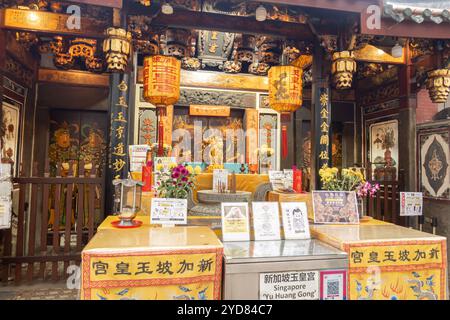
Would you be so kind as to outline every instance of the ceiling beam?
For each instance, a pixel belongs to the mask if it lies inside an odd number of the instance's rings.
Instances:
[[[123,0],[65,0],[69,2],[78,3],[92,5],[107,7],[114,8],[122,8],[123,2]]]
[[[177,11],[170,15],[166,15],[160,14],[150,23],[155,26],[165,26],[177,28],[181,28],[205,30],[211,30],[225,32],[240,33],[257,34],[274,36],[282,38],[297,40],[312,40],[314,36],[308,26],[303,24],[287,22],[267,20],[263,22],[256,21],[254,17],[247,17],[235,16],[211,13],[206,13],[191,11]]]
[[[359,13],[366,10],[369,5],[379,4],[379,0],[258,0],[258,2],[276,4],[298,6],[314,8],[334,10]]]
[[[71,29],[66,25],[70,15],[41,11],[14,9],[9,8],[7,9],[0,9],[0,29],[19,30],[34,32],[43,35],[67,35],[91,38],[104,38],[104,30],[109,26],[99,24],[100,21],[90,18],[81,17],[80,29]]]

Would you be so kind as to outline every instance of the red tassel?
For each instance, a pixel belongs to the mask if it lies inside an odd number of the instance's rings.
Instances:
[[[163,156],[164,135],[164,131],[163,118],[166,114],[165,110],[166,111],[165,107],[158,107],[157,111],[158,111],[159,118],[158,125],[158,156],[161,157]]]
[[[285,160],[288,154],[288,149],[287,132],[287,126],[283,125],[281,129],[282,131],[282,158]]]

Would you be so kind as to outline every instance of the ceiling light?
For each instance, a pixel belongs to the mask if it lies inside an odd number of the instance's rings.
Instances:
[[[391,55],[395,58],[399,58],[403,56],[403,47],[399,45],[398,41],[393,48],[392,46]]]
[[[163,14],[169,15],[173,14],[173,8],[170,4],[166,3],[164,3],[163,5],[162,3],[161,9]]]
[[[267,17],[267,11],[265,7],[261,5],[256,9],[255,14],[257,22],[258,21],[265,21]]]

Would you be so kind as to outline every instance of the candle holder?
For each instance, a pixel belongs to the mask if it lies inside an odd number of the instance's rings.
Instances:
[[[143,183],[141,182],[130,179],[118,179],[113,181],[113,185],[115,186],[116,196],[116,213],[121,221],[116,225],[119,227],[131,227],[136,226],[136,223],[132,220],[136,217],[137,213],[140,209],[141,205],[142,187]],[[118,203],[120,200],[120,204]]]

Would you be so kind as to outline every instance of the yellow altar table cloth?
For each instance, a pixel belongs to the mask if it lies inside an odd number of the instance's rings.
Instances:
[[[354,300],[421,299],[447,299],[447,257],[446,238],[376,220],[370,220],[359,225],[324,225],[310,224],[311,237],[312,236],[348,253],[349,260],[348,295],[349,299]]]
[[[222,272],[223,246],[216,236],[208,227],[151,227],[145,224],[139,228],[129,229],[111,229],[107,227],[101,228],[82,251],[82,270],[81,299],[90,300],[136,300],[174,299],[189,300],[220,299]]]
[[[254,193],[260,184],[269,182],[269,176],[265,174],[236,174],[236,189],[242,191],[246,191]],[[194,199],[197,200],[197,190],[208,190],[213,188],[213,173],[201,173],[196,176],[196,180],[195,184],[196,188],[194,190]],[[136,180],[141,181],[143,175],[139,172],[132,172],[132,178]],[[150,196],[143,193],[143,200],[144,202],[144,194],[147,199]],[[144,208],[144,205],[141,206]]]

